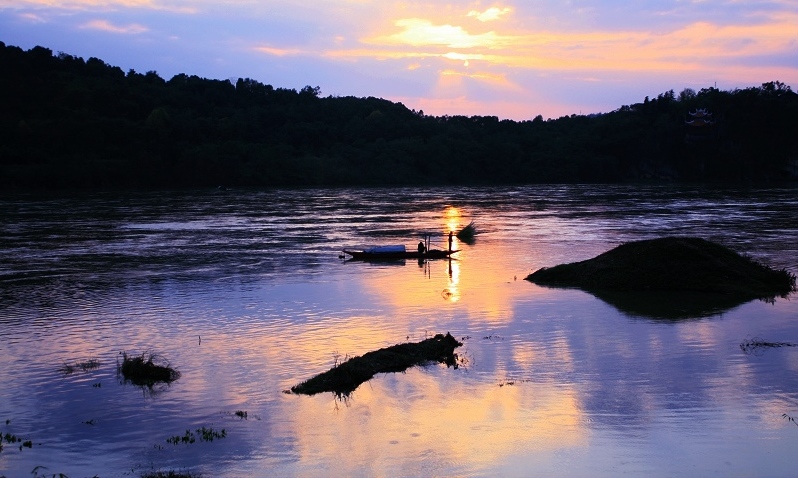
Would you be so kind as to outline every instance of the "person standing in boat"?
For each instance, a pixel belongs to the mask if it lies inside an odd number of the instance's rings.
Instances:
[[[426,248],[423,241],[420,241],[418,245],[418,253],[423,255],[425,253],[426,249]]]
[[[452,252],[453,237],[453,233],[454,232],[450,231],[448,237],[448,248],[449,252]]]

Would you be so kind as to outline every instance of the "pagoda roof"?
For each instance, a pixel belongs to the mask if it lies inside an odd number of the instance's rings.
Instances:
[[[707,117],[711,117],[712,113],[708,111],[704,108],[700,108],[688,113],[691,116],[697,118]]]
[[[690,126],[697,127],[711,126],[715,124],[715,121],[703,118],[695,118],[695,119],[687,121],[685,121],[685,124]]]

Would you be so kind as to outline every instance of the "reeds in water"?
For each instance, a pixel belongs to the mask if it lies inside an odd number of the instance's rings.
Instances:
[[[83,361],[76,362],[71,364],[65,362],[63,366],[58,370],[65,375],[69,375],[73,373],[78,370],[85,372],[98,369],[100,366],[100,362],[97,358],[93,358]]]
[[[470,244],[474,242],[477,231],[474,221],[471,222],[460,230],[456,235],[459,240],[468,244]]]

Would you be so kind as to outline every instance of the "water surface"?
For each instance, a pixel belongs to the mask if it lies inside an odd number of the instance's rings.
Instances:
[[[792,476],[798,414],[798,347],[763,349],[748,355],[738,345],[750,338],[798,344],[798,307],[795,300],[755,301],[677,320],[631,313],[582,291],[541,288],[522,279],[536,268],[591,258],[623,242],[667,235],[690,235],[718,241],[775,267],[798,272],[798,196],[795,188],[743,189],[661,186],[538,186],[513,188],[389,189],[343,189],[103,194],[44,197],[21,195],[0,198],[0,384],[0,431],[33,441],[31,448],[5,443],[0,455],[0,476],[28,476],[37,465],[70,476],[134,476],[153,470],[193,471],[208,476],[615,476],[622,474],[661,476]],[[328,394],[297,396],[281,392],[350,356],[447,331],[464,341],[459,369],[436,365],[376,377],[343,400]],[[339,259],[341,248],[400,243],[413,248],[424,233],[433,233],[433,246],[446,247],[444,234],[474,220],[480,232],[472,245],[456,242],[457,260],[374,264]],[[143,389],[120,381],[115,367],[121,353],[160,352],[183,376],[171,385]],[[226,431],[226,437],[209,442],[169,444],[166,439],[203,427]],[[99,368],[63,373],[64,364],[100,360]]]

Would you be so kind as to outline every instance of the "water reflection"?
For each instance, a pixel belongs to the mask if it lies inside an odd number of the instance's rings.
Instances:
[[[537,386],[533,387],[498,386],[474,388],[456,384],[416,369],[403,376],[386,376],[362,388],[344,410],[332,415],[328,407],[320,406],[316,401],[303,399],[292,405],[297,416],[296,428],[298,460],[311,466],[318,457],[332,455],[340,457],[333,463],[327,463],[331,475],[357,475],[367,468],[368,474],[413,476],[483,472],[519,453],[547,453],[586,445],[589,433],[582,425],[578,402],[573,391],[556,387]]]
[[[642,291],[632,292],[605,290],[589,292],[629,316],[671,321],[697,319],[719,315],[751,300],[725,294],[690,292],[676,292]]]
[[[798,347],[784,347],[759,355],[744,355],[738,344],[747,337],[763,337],[774,342],[798,342],[796,300],[757,301],[683,312],[696,320],[659,320],[662,308],[631,298],[597,297],[578,290],[546,289],[519,279],[540,266],[590,258],[622,242],[675,233],[713,238],[777,267],[798,271],[798,201],[793,189],[709,191],[693,187],[540,186],[533,188],[463,188],[442,190],[434,197],[415,189],[156,193],[52,198],[17,197],[0,201],[0,344],[6,362],[0,369],[0,430],[34,439],[33,449],[6,447],[0,455],[0,467],[7,476],[26,476],[37,464],[70,476],[116,476],[156,469],[187,469],[207,476],[434,475],[576,476],[659,475],[789,475],[797,428],[782,415],[798,416]],[[347,402],[336,402],[332,395],[301,397],[280,392],[330,367],[339,359],[448,330],[463,342],[468,365],[455,370],[435,365],[377,377],[358,388]],[[477,243],[456,243],[457,259],[386,264],[340,261],[337,256],[344,245],[413,242],[431,230],[445,249],[448,230],[456,231],[473,219],[480,225]],[[120,351],[159,351],[183,374],[161,394],[150,396],[116,381],[115,360]],[[166,439],[203,426],[227,430],[225,439],[188,446],[167,446]],[[62,376],[62,364],[99,359],[99,369]],[[248,411],[247,421],[233,415],[236,410]]]

